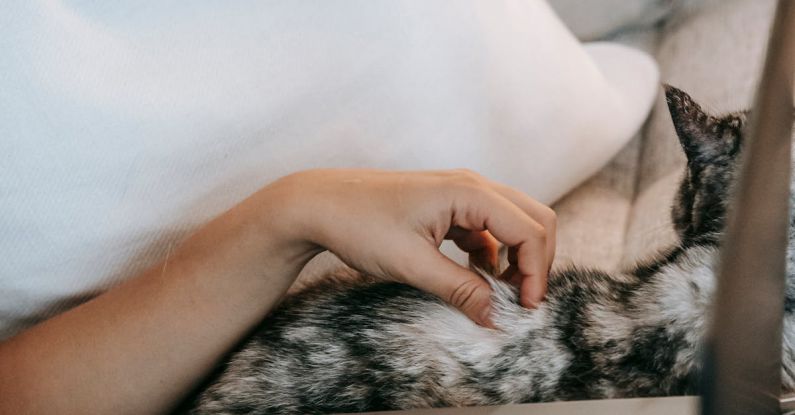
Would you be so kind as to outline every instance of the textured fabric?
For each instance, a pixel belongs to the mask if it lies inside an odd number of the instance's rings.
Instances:
[[[589,0],[549,0],[549,3],[569,29],[580,39],[584,41],[614,39],[629,34],[632,38],[636,32],[659,32],[659,25],[666,22],[683,21],[704,9],[722,6],[725,0]]]
[[[572,263],[608,268],[625,267],[636,261],[647,259],[676,240],[670,217],[670,207],[684,168],[685,160],[673,127],[661,89],[651,115],[640,135],[597,175],[570,193],[555,205],[559,220],[558,268]],[[661,68],[661,79],[688,92],[711,112],[744,110],[750,106],[764,58],[764,50],[775,4],[773,0],[735,0],[718,2],[710,0],[685,2],[679,6],[659,32],[647,29],[627,30],[608,38],[641,48],[654,55]]]
[[[650,28],[663,19],[671,14],[681,2],[653,0],[586,0],[549,0],[550,4],[563,21],[577,37],[583,40],[593,40],[602,39],[624,31]]]
[[[735,0],[722,2],[719,7],[703,7],[683,18],[675,19],[665,28],[656,58],[660,64],[662,81],[683,89],[712,113],[731,112],[750,108],[764,60],[764,52],[775,6],[774,0]],[[638,177],[638,193],[633,206],[626,237],[624,263],[646,257],[672,241],[673,237],[668,208],[675,192],[677,183],[684,169],[685,158],[680,148],[664,99],[659,96],[646,127]]]
[[[641,141],[638,135],[605,168],[554,205],[558,218],[557,246],[555,267],[559,268],[574,265],[610,270],[617,268],[621,261],[624,245],[624,235],[632,204],[635,188],[635,177]]]
[[[185,234],[276,177],[310,167],[357,166],[416,169],[467,167],[519,188],[549,203],[603,166],[634,135],[651,105],[657,80],[655,64],[645,55],[616,45],[594,44],[583,49],[542,1],[419,1],[257,2],[193,2],[189,13],[174,2],[148,1],[117,4],[84,0],[11,1],[0,16],[0,256],[0,338],[127,278],[165,255]]]
[[[638,162],[642,151],[643,135],[639,132],[611,162],[591,178],[568,194],[553,206],[558,216],[557,251],[554,267],[560,269],[574,264],[608,270],[614,270],[622,266],[625,247],[625,238],[636,193]],[[637,48],[653,55],[656,51],[659,32],[654,28],[639,28],[635,30],[625,30],[607,37],[609,40]]]

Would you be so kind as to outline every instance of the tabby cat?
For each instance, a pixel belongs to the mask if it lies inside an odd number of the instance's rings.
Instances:
[[[691,394],[697,392],[701,351],[713,296],[720,238],[725,226],[727,198],[734,178],[746,112],[711,117],[683,91],[666,85],[667,103],[688,164],[671,213],[680,241],[651,262],[640,264],[625,272],[610,274],[601,271],[574,268],[551,274],[546,301],[535,311],[519,306],[516,288],[484,274],[493,288],[493,319],[497,329],[482,328],[436,297],[403,284],[361,280],[320,283],[286,300],[230,358],[219,374],[200,395],[191,413],[305,414],[606,398]],[[795,388],[795,313],[795,283],[791,266],[788,273],[783,375],[785,389]]]

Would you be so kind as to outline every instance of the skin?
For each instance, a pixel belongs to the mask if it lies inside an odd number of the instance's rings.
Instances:
[[[497,184],[469,171],[405,172],[342,169],[307,171],[290,175],[270,184],[201,228],[156,266],[84,304],[44,322],[0,344],[0,414],[76,413],[87,414],[142,414],[167,412],[208,374],[219,359],[276,306],[304,266],[316,254],[329,249],[354,268],[381,278],[406,283],[439,296],[481,325],[490,326],[489,287],[480,277],[444,257],[437,249],[444,239],[453,239],[476,263],[495,265],[498,240],[509,247],[509,266],[501,276],[520,287],[521,303],[531,308],[543,300],[548,272],[554,256],[555,214],[548,208],[509,186]]]

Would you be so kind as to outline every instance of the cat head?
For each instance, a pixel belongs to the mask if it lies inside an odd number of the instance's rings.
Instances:
[[[703,239],[716,240],[725,227],[727,206],[729,201],[729,196],[736,173],[743,137],[743,130],[747,117],[747,111],[717,116],[707,114],[687,93],[666,84],[665,89],[667,103],[677,135],[687,158],[687,168],[675,200],[672,211],[673,224],[683,241]]]

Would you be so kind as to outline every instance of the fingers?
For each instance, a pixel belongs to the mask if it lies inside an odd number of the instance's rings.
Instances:
[[[548,277],[543,278],[523,278],[519,287],[520,293],[520,304],[525,307],[530,308],[537,308],[543,300],[546,294]]]
[[[470,264],[491,274],[497,271],[499,258],[498,256],[499,242],[487,231],[473,231],[454,226],[448,231],[445,239],[453,240],[458,247],[469,254]]]
[[[506,276],[520,287],[520,303],[527,307],[535,307],[542,301],[546,292],[548,274],[554,255],[556,219],[554,214],[551,210],[518,191],[509,187],[491,182],[476,176],[468,178],[459,199],[460,203],[455,208],[454,225],[473,230],[487,230],[498,240],[509,246],[514,258],[509,258],[510,267]]]
[[[539,202],[522,192],[503,184],[484,179],[492,188],[515,204],[544,227],[547,237],[547,249],[546,254],[548,263],[550,268],[554,260],[556,244],[556,237],[557,217],[554,211],[547,206]]]
[[[541,301],[545,293],[546,281],[549,265],[547,259],[547,234],[543,226],[527,215],[515,205],[501,196],[495,195],[476,198],[472,203],[482,204],[486,206],[471,206],[464,209],[471,209],[464,217],[465,226],[476,226],[480,222],[498,240],[516,250],[516,269],[522,280],[522,286],[527,285],[526,291],[522,292],[523,305],[534,305]],[[525,282],[526,278],[533,282]]]
[[[424,249],[420,257],[416,259],[416,264],[424,275],[416,280],[407,280],[410,284],[418,288],[436,295],[461,311],[472,320],[483,327],[495,328],[491,318],[491,288],[485,280],[471,271],[460,266],[442,254],[436,249]],[[420,275],[412,271],[411,275]]]
[[[498,241],[486,231],[473,231],[456,226],[452,226],[445,237],[445,239],[449,239],[454,241],[458,247],[466,252],[472,252],[484,249],[493,250],[497,250]]]

